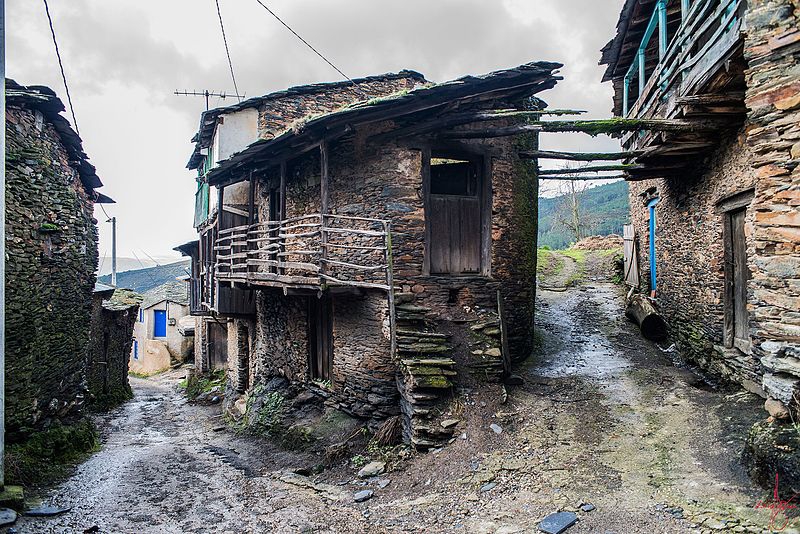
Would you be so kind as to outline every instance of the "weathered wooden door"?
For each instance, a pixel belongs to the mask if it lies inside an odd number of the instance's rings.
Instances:
[[[746,351],[749,346],[749,333],[747,305],[747,283],[749,276],[749,271],[747,264],[745,229],[745,221],[746,209],[726,213],[726,220],[728,259],[726,270],[727,307],[726,320],[726,326],[729,332],[728,338],[732,340],[732,345]]]
[[[430,270],[432,274],[476,274],[481,272],[481,163],[476,161],[449,160],[432,160],[430,178],[429,211],[430,238],[429,236]]]
[[[332,304],[329,297],[323,296],[322,298],[308,297],[308,336],[309,366],[311,378],[318,380],[330,380],[331,376],[333,356],[332,321]]]

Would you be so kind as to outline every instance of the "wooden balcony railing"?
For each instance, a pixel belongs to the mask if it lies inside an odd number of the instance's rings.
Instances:
[[[215,273],[218,281],[264,286],[316,289],[335,286],[347,286],[378,289],[389,291],[392,286],[391,232],[389,222],[384,220],[336,215],[311,214],[283,220],[263,222],[220,230],[214,248],[216,255]]]
[[[723,64],[727,54],[741,41],[741,22],[740,13],[744,0],[681,0],[682,21],[674,37],[668,42],[666,0],[658,0],[656,6],[633,61],[624,79],[623,92],[623,117],[652,118],[660,108],[660,104],[673,96],[682,97],[692,94]],[[657,36],[658,40],[658,60],[656,65],[646,65],[646,53],[651,39]],[[638,80],[638,93],[634,102],[630,102],[632,94],[634,80]]]

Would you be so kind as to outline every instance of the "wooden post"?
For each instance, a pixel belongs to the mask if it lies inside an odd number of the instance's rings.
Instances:
[[[685,22],[689,12],[690,6],[690,0],[681,0],[681,17],[683,22]]]
[[[249,177],[249,195],[248,202],[249,200],[248,209],[248,225],[254,224],[255,220],[255,197],[256,191],[255,182],[253,178],[253,173],[251,170]]]
[[[283,220],[287,218],[286,213],[286,192],[287,170],[287,162],[283,161],[280,165],[280,178],[279,193],[280,197],[279,208],[279,219]]]
[[[286,193],[287,171],[287,161],[282,161],[280,165],[279,206],[279,219],[281,222],[278,226],[278,232],[279,234],[283,233],[282,228],[284,219],[287,219],[286,212]],[[279,241],[279,251],[282,255],[285,251],[285,238],[281,238]],[[281,267],[278,272],[282,275],[285,275],[285,267]],[[285,256],[278,256],[284,261],[286,261]]]
[[[626,118],[628,114],[629,102],[629,92],[630,80],[627,76],[624,78],[623,95],[623,107],[622,116]]]
[[[421,160],[422,168],[422,190],[424,218],[424,238],[423,275],[430,275],[430,180],[430,173],[431,151],[429,147],[425,147],[422,151],[422,156]]]
[[[326,216],[328,212],[329,202],[329,187],[328,164],[328,146],[327,142],[323,140],[320,144],[320,160],[321,178],[320,185],[321,189],[320,230],[321,252],[322,261],[320,265],[320,274],[326,274],[327,268],[325,260],[327,260],[327,245]],[[324,278],[320,278],[320,283],[323,287],[326,283]]]
[[[396,357],[396,318],[394,298],[393,271],[393,259],[392,246],[391,227],[389,221],[384,221],[385,241],[385,264],[387,265],[386,280],[388,288],[388,301],[390,329],[390,352],[393,359]]]

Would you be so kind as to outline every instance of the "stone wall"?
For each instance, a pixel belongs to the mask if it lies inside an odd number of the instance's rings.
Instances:
[[[398,313],[419,309],[425,310],[414,332],[406,333],[404,358],[420,357],[422,362],[404,367],[391,359],[387,295],[381,291],[367,291],[360,295],[332,295],[334,350],[332,379],[329,388],[309,384],[307,324],[307,298],[270,289],[258,290],[255,332],[250,361],[250,389],[278,375],[307,385],[329,399],[329,403],[354,415],[379,420],[400,411],[399,388],[424,400],[441,393],[447,398],[452,384],[448,377],[442,388],[419,392],[420,373],[430,373],[434,366],[431,357],[409,339],[435,339],[437,329],[464,331],[459,337],[473,342],[459,345],[469,361],[464,370],[497,381],[508,371],[510,357],[520,361],[530,354],[535,286],[536,210],[538,190],[534,166],[517,160],[518,149],[536,149],[536,136],[514,141],[507,139],[465,142],[459,148],[484,155],[491,170],[491,274],[487,276],[434,276],[425,272],[425,211],[423,199],[423,150],[398,143],[368,144],[368,137],[388,127],[385,123],[363,128],[329,147],[330,214],[390,220],[395,287],[406,308]],[[320,168],[318,151],[311,152],[288,166],[286,218],[320,212]],[[262,176],[257,185],[258,220],[268,220],[269,195],[278,188],[279,178],[273,173]],[[501,355],[497,316],[499,291],[504,299],[511,354]],[[229,354],[229,390],[244,391],[237,384],[244,375],[239,367],[241,357]],[[421,432],[428,421],[417,430],[406,428],[419,444],[434,444],[449,433]],[[436,360],[442,363],[442,376],[451,376],[452,361],[445,357]],[[419,406],[414,408],[406,401],[406,420],[426,410]],[[479,336],[471,326],[485,321],[489,334]],[[351,260],[338,251],[337,259]],[[228,347],[240,346],[235,340]]]
[[[92,308],[92,295],[97,265],[97,231],[93,217],[93,202],[70,163],[59,136],[47,120],[41,121],[39,129],[34,110],[11,107],[7,110],[6,133],[7,220],[6,343],[6,429],[8,442],[13,442],[32,430],[44,426],[51,418],[66,418],[79,412],[86,396],[85,359]]]
[[[760,385],[757,358],[734,349],[723,350],[724,292],[725,273],[724,256],[724,215],[717,208],[719,202],[736,194],[753,189],[757,179],[750,165],[753,156],[743,131],[723,141],[719,149],[700,165],[696,174],[670,179],[649,180],[630,183],[631,220],[635,227],[639,243],[642,288],[649,293],[649,212],[646,203],[657,195],[660,199],[656,209],[656,292],[659,305],[670,327],[670,333],[684,355],[712,372],[743,383],[755,391]],[[752,231],[753,209],[747,209],[746,230],[748,250],[752,251]]]
[[[800,194],[800,19],[800,10],[795,0],[750,0],[746,14],[745,57],[747,61],[745,102],[749,111],[742,130],[722,142],[720,148],[698,168],[704,171],[674,179],[631,183],[630,198],[632,219],[639,237],[643,286],[648,286],[649,270],[646,199],[661,196],[657,207],[656,260],[658,299],[682,352],[707,369],[756,391],[790,404],[800,385]],[[724,296],[723,216],[716,207],[719,201],[750,188],[755,195],[747,210],[745,228],[749,271],[748,299],[750,350],[722,349]]]
[[[754,153],[751,163],[758,179],[754,198],[755,214],[753,233],[754,258],[751,283],[752,329],[753,351],[764,367],[763,387],[769,395],[789,404],[793,394],[795,409],[800,403],[800,167],[800,28],[800,2],[796,0],[749,0],[746,20],[745,57],[748,63],[746,102],[748,109],[748,141]]]
[[[87,361],[87,380],[91,403],[100,407],[111,407],[131,397],[132,393],[128,379],[128,363],[131,352],[134,324],[137,318],[139,297],[126,290],[116,290],[111,299],[103,301],[99,298],[94,299],[92,315],[90,340]]]

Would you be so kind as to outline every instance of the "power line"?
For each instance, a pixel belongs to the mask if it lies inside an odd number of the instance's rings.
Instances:
[[[349,81],[355,86],[355,82],[337,67],[317,50],[286,23],[266,5],[260,0],[255,0],[277,20],[309,48],[342,76]]]
[[[99,204],[95,204],[98,205],[102,208],[101,209],[106,216],[109,221],[111,220],[111,217],[106,211],[103,204],[101,203]]]
[[[55,49],[62,77],[66,92],[67,98],[76,132],[80,136],[79,130],[75,115],[70,93],[63,65],[62,60],[57,42],[52,19],[51,17],[47,0],[43,0]]]
[[[219,20],[220,26],[230,70],[231,75],[235,92],[238,100],[241,101],[235,77],[231,58],[227,41],[220,9],[219,0],[215,0],[217,12]]]

